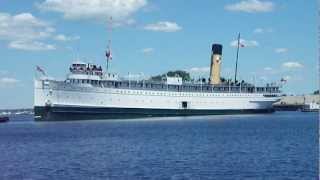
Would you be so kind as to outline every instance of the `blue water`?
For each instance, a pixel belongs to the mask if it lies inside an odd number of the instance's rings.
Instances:
[[[247,115],[156,118],[129,120],[55,122],[34,122],[30,116],[16,116],[8,123],[0,124],[0,179],[91,179],[215,179],[219,180],[228,179],[250,179],[254,180],[265,179],[289,179],[306,180],[317,179],[318,169],[318,118],[317,113],[285,112],[278,112],[273,114],[261,115]]]

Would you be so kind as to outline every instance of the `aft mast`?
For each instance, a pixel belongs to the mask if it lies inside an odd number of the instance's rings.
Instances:
[[[238,62],[239,54],[240,40],[240,32],[238,35],[237,47],[236,62],[235,69],[235,73],[234,82],[237,83],[237,76]]]
[[[111,40],[112,24],[112,18],[111,16],[108,22],[108,28],[107,28],[109,33],[109,37],[107,47],[106,54],[107,62],[106,66],[106,70],[108,73],[109,65],[109,61],[112,60],[111,47]]]

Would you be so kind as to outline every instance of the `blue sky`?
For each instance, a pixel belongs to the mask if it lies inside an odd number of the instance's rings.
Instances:
[[[289,80],[282,90],[286,93],[293,94],[311,93],[318,88],[317,37],[317,2],[296,0],[285,1],[261,0],[205,0],[201,1],[167,0],[63,0],[0,0],[0,52],[1,56],[0,75],[0,108],[33,107],[33,81],[36,65],[42,66],[49,75],[58,79],[64,79],[70,63],[79,58],[84,61],[105,65],[104,53],[110,33],[107,30],[107,21],[111,15],[113,19],[112,44],[113,59],[111,63],[111,70],[122,75],[143,73],[147,76],[163,73],[167,71],[180,69],[189,71],[194,77],[207,76],[210,62],[211,43],[222,43],[223,49],[222,75],[228,78],[234,77],[234,68],[236,49],[232,45],[239,31],[245,47],[240,49],[239,70],[240,78],[252,82],[256,76],[256,83],[275,82],[283,78]]]

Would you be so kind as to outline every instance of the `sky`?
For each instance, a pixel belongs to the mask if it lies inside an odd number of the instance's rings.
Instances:
[[[305,1],[299,0],[207,0],[197,1],[173,0],[35,0],[0,0],[0,109],[9,108],[31,108],[33,104],[33,89],[36,65],[42,67],[51,78],[64,79],[71,63],[77,59],[106,66],[105,49],[110,38],[113,58],[110,65],[110,70],[123,76],[129,74],[142,74],[146,77],[163,73],[172,70],[187,70],[194,78],[208,77],[212,43],[218,43],[223,45],[222,69],[222,76],[226,78],[234,78],[236,50],[235,46],[238,33],[241,33],[241,42],[245,47],[241,48],[239,54],[238,75],[239,79],[260,84],[271,82],[278,82],[282,77],[288,81],[282,88],[283,92],[289,94],[298,94],[311,93],[318,88],[318,46],[317,2],[312,0]]]

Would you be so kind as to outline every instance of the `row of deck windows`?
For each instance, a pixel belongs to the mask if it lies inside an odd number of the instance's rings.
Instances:
[[[226,102],[220,101],[222,102],[212,101],[192,101],[192,103],[199,104],[223,104]],[[106,100],[108,101],[100,101],[100,104],[104,104],[105,102],[109,101],[113,102],[116,101],[120,102],[122,100],[118,98],[110,98],[108,99]],[[143,99],[141,100],[135,100],[136,103],[142,102],[143,103],[148,103],[148,102],[152,103],[154,101],[150,100]],[[164,102],[171,103],[181,103],[181,101],[175,100],[167,100]],[[80,97],[79,95],[78,99],[82,99],[81,95]],[[68,99],[71,97],[67,96],[67,100]]]
[[[157,84],[151,83],[137,82],[133,82],[123,81],[119,82],[115,81],[100,81],[96,80],[80,79],[72,79],[67,81],[68,83],[77,84],[90,84],[94,86],[101,87],[117,88],[126,89],[148,89],[157,91],[158,90],[162,91],[166,90],[170,91],[183,92],[183,91],[188,92],[243,92],[251,93],[258,92],[264,92],[275,93],[279,91],[279,87],[241,87],[241,91],[239,86],[232,86],[222,87],[216,86],[216,87],[209,85],[177,85]]]
[[[204,97],[243,97],[252,97],[253,95],[249,93],[242,93],[244,94],[236,93],[180,93],[162,92],[143,91],[135,90],[117,90],[114,92],[118,94],[129,95],[139,95],[164,96],[180,96],[199,97],[199,96]],[[274,94],[269,94],[268,97],[277,96]],[[66,87],[63,88],[66,89]],[[84,90],[84,88],[81,89]]]
[[[232,93],[228,94],[218,93],[211,94],[205,93],[207,94],[201,93],[176,93],[158,92],[152,92],[144,91],[146,92],[138,91],[123,91],[119,90],[121,91],[116,91],[116,93],[125,94],[131,95],[129,94],[136,95],[151,95],[168,96],[201,96],[205,97],[220,96],[228,97],[233,96],[249,97],[252,94],[246,94]]]

